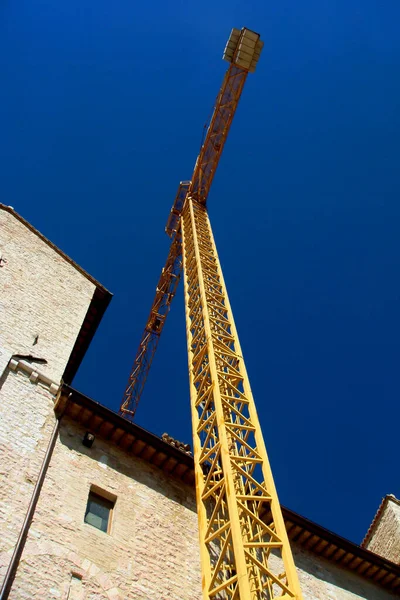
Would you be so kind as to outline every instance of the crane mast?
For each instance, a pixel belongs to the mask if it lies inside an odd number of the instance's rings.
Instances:
[[[121,407],[121,414],[133,418],[183,265],[187,340],[197,505],[198,513],[203,596],[204,600],[301,600],[302,596],[281,510],[229,301],[206,207],[208,193],[248,72],[254,71],[262,46],[259,35],[245,28],[240,31],[233,29],[224,54],[230,64],[218,97],[205,140],[196,163],[192,180],[181,183],[165,229],[172,239],[171,249],[157,288],[156,295]]]

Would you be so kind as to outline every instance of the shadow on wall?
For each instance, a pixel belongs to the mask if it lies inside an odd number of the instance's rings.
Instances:
[[[361,600],[391,600],[399,597],[380,587],[374,583],[366,580],[362,576],[340,567],[334,564],[325,558],[316,555],[294,546],[293,551],[295,563],[300,572],[300,577],[301,585],[305,599],[309,598],[315,600],[324,600],[327,598],[337,598],[341,600],[351,600],[358,598]]]
[[[69,449],[84,455],[89,459],[141,484],[166,497],[169,501],[176,502],[192,512],[196,512],[195,488],[165,473],[158,467],[136,456],[129,454],[112,443],[99,437],[95,436],[95,440],[91,448],[85,447],[82,442],[87,429],[69,418],[64,416],[61,423],[59,438],[61,443]]]

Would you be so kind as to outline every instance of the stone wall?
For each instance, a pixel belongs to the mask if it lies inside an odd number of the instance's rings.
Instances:
[[[52,381],[58,384],[66,366],[94,292],[95,285],[52,247],[18,218],[14,213],[0,207],[0,437],[0,585],[8,566],[39,472],[54,422]],[[28,361],[44,376],[41,381],[34,375],[30,380],[26,373],[18,369],[12,371],[10,360],[14,354],[29,355],[46,360],[46,364]]]
[[[368,540],[363,547],[397,564],[400,564],[400,500],[391,495],[387,495],[384,499],[381,507],[376,518],[376,522],[373,524]]]
[[[97,438],[90,450],[81,443],[86,430],[68,418],[63,419],[58,439],[11,595],[11,599],[37,598],[72,600],[201,600],[201,590],[196,509],[194,489],[165,474],[155,466],[126,453],[105,440]],[[294,556],[305,600],[392,600],[397,597],[356,574],[302,549],[294,547]],[[92,485],[117,497],[110,535],[84,523],[84,517],[89,491]]]
[[[61,426],[60,433],[24,551],[11,597],[15,599],[26,598],[79,598],[113,600],[121,599],[150,600],[200,600],[201,590],[196,509],[193,489],[165,474],[161,470],[110,445],[107,441],[96,438],[92,448],[87,448],[81,443],[86,430],[64,417]],[[117,497],[114,510],[110,535],[83,522],[89,492],[92,484]]]
[[[6,371],[0,382],[0,585],[3,580],[26,513],[45,453],[54,421],[54,415],[52,414],[53,398],[49,390],[39,384],[32,384],[25,373]]]
[[[299,578],[304,600],[393,600],[399,596],[388,591],[369,581],[358,574],[337,565],[333,562],[294,546],[293,550],[295,563],[298,570]]]
[[[90,281],[63,257],[18,219],[14,214],[0,208],[0,255],[2,259],[0,271],[0,347],[14,354],[30,354],[47,360],[49,364],[40,366],[41,371],[54,381],[59,381],[62,375],[95,290],[95,285]]]

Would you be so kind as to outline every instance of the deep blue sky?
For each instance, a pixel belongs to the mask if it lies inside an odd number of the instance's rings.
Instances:
[[[259,30],[266,44],[256,74],[249,76],[209,199],[209,211],[281,501],[294,510],[355,541],[361,540],[384,493],[400,494],[398,471],[400,246],[399,233],[400,46],[398,1],[351,0],[212,1],[131,2],[26,0],[17,4],[6,0],[0,8],[1,137],[0,146],[2,201],[12,206],[116,295],[74,382],[79,390],[117,410],[169,244],[164,228],[179,180],[190,178],[206,121],[227,65],[220,58],[232,25]],[[165,431],[186,442],[191,440],[183,301],[180,288],[163,336],[136,422],[159,435]]]

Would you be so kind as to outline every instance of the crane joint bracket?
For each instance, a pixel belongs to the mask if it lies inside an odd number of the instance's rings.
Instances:
[[[183,208],[187,193],[191,183],[190,181],[182,181],[179,185],[177,193],[171,210],[168,219],[165,230],[171,239],[178,230],[180,218]]]

